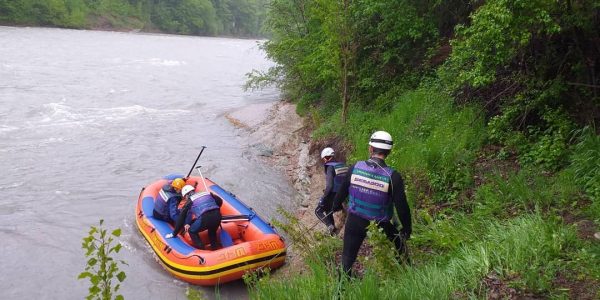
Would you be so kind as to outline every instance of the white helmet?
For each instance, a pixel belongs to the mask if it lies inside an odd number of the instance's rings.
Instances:
[[[382,131],[378,131],[374,133],[373,133],[370,138],[369,145],[375,148],[387,150],[391,150],[392,149],[393,141],[391,136],[388,132]]]
[[[328,147],[326,148],[324,148],[321,153],[321,158],[324,158],[329,156],[333,156],[335,153],[335,152],[332,148]]]
[[[192,186],[190,185],[186,185],[182,188],[181,193],[183,197],[184,195],[184,197],[189,193],[194,191],[196,189]]]

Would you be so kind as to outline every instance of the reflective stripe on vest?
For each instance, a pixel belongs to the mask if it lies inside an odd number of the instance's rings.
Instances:
[[[168,210],[169,212],[168,203],[169,199],[170,199],[179,195],[178,194],[173,192],[168,191],[168,189],[172,189],[172,188],[169,183],[167,184],[166,184],[160,189],[158,194],[156,198],[154,209],[158,212],[163,215],[169,215]]]
[[[327,166],[332,166],[334,169],[333,192],[336,193],[338,192],[347,175],[348,168],[345,164],[338,162],[330,162],[325,164]]]
[[[393,213],[391,200],[388,192],[391,178],[387,175],[393,173],[392,169],[388,167],[382,169],[378,166],[372,167],[368,165],[364,161],[360,161],[355,165],[351,175],[349,193],[349,211],[366,219],[370,220],[385,221],[389,221]]]
[[[193,218],[197,218],[204,213],[208,211],[214,210],[219,208],[211,194],[207,192],[199,192],[191,195],[190,199],[193,202],[191,210],[192,216]]]

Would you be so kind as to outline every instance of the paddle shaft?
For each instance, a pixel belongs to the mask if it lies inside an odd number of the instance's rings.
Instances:
[[[207,146],[202,146],[202,148],[193,165],[187,175],[186,178],[190,178],[189,177],[191,174],[198,161],[201,156],[203,152],[206,147]]]

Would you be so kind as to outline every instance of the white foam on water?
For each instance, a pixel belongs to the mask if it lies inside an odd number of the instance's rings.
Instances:
[[[137,60],[136,62],[145,64],[149,64],[155,66],[166,66],[170,67],[177,66],[185,65],[188,64],[184,61],[173,60],[169,60],[158,58],[150,58],[152,59],[141,60]]]
[[[7,186],[0,186],[0,190],[11,189],[17,188],[23,186],[25,184],[24,180],[23,182],[19,182],[13,183]]]
[[[0,133],[5,133],[14,131],[19,129],[19,127],[12,126],[8,125],[0,125]]]
[[[61,137],[51,137],[40,141],[37,145],[39,147],[46,146],[51,144],[60,143],[64,142],[64,139]]]
[[[60,102],[44,104],[41,114],[41,118],[38,121],[28,122],[28,128],[39,126],[53,126],[80,127],[92,125],[100,125],[109,122],[128,120],[141,117],[150,117],[155,118],[170,117],[188,113],[191,111],[179,109],[157,109],[145,107],[140,105],[136,105],[107,108],[75,108],[67,105],[65,101]]]

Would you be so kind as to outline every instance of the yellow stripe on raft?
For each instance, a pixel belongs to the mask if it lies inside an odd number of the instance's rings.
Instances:
[[[258,262],[260,263],[249,264],[235,269],[229,270],[223,272],[207,275],[193,275],[185,274],[169,269],[170,273],[177,274],[177,276],[184,277],[188,279],[204,279],[208,280],[210,279],[214,279],[225,276],[229,274],[257,267],[261,267],[265,262]],[[283,261],[285,260],[285,255],[274,259],[268,263],[269,265],[273,263]]]

